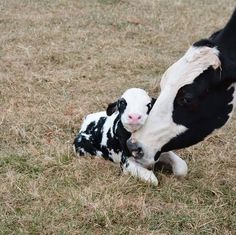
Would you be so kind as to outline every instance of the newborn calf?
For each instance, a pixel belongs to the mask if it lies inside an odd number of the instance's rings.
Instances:
[[[92,155],[101,156],[114,162],[120,163],[122,154],[126,156],[131,156],[126,145],[126,141],[130,138],[131,134],[143,126],[152,107],[155,101],[154,99],[150,98],[146,91],[138,88],[131,88],[126,91],[117,101],[108,105],[106,112],[101,112],[90,114],[86,117],[78,134],[74,141],[74,146],[77,153],[82,156],[88,153]]]

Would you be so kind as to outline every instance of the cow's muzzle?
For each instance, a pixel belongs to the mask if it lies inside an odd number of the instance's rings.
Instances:
[[[133,139],[131,138],[127,140],[127,146],[129,150],[134,158],[139,159],[143,157],[144,155],[144,153],[141,146],[139,145],[140,144]]]

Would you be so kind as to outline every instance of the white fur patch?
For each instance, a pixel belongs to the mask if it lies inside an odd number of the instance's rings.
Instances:
[[[82,132],[86,131],[87,126],[91,123],[94,122],[97,124],[97,123],[101,117],[106,117],[106,115],[107,117],[106,112],[102,111],[102,112],[93,113],[86,116],[83,122],[81,127],[80,132]]]
[[[103,133],[102,137],[101,146],[107,146],[108,137],[107,136],[108,131],[110,130],[112,139],[114,136],[113,130],[112,126],[114,125],[114,121],[118,114],[116,113],[114,113],[114,114],[110,116],[106,116],[107,118],[104,124],[103,129]]]
[[[221,63],[218,56],[220,52],[216,48],[204,47],[195,47],[191,46],[188,50],[182,58],[181,58],[166,70],[161,80],[161,89],[163,90],[166,85],[171,86],[172,90],[177,91],[182,87],[187,84],[191,84],[196,77],[197,77],[211,66],[215,69],[221,66]]]
[[[114,163],[120,163],[122,154],[122,152],[116,153],[115,154],[114,150],[110,150],[109,152],[109,156],[113,159]]]

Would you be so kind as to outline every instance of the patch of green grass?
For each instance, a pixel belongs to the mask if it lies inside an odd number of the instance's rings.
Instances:
[[[26,175],[31,178],[34,177],[36,177],[43,172],[45,168],[38,162],[31,162],[32,156],[25,156],[15,155],[11,155],[9,156],[0,158],[0,173],[5,173],[10,170],[16,171],[18,173]]]

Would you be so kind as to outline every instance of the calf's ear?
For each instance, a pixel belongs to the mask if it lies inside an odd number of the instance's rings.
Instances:
[[[114,103],[110,103],[107,108],[106,110],[106,114],[109,116],[110,116],[115,112],[117,111],[117,102],[112,102]]]
[[[155,98],[151,98],[151,103],[152,107],[153,107],[157,99]]]

